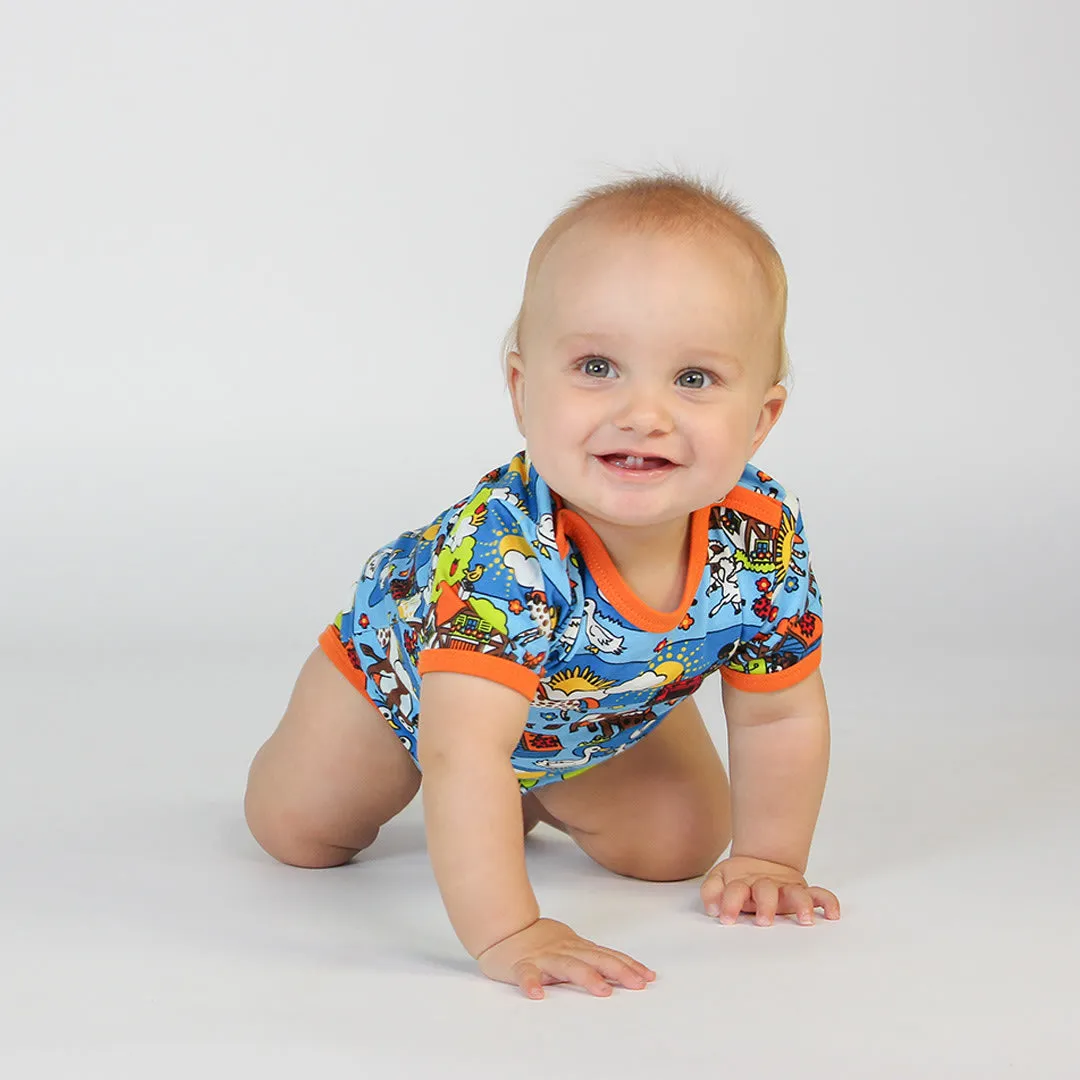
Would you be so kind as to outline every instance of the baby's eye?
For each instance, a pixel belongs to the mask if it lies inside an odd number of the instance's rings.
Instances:
[[[592,356],[580,361],[577,366],[580,371],[587,375],[603,379],[608,378],[613,372],[612,364],[608,359],[597,356]],[[682,380],[688,377],[697,381],[680,383],[684,388],[695,389],[700,389],[711,383],[717,382],[716,376],[702,369],[689,369],[679,374],[678,379]]]
[[[588,357],[579,364],[579,369],[586,374],[600,377],[604,377],[606,371],[610,369],[610,361],[601,357]]]
[[[692,383],[682,383],[682,385],[688,388],[695,389],[703,388],[706,384],[705,379],[715,382],[716,380],[711,374],[700,369],[689,369],[679,375],[680,380],[686,376],[695,377],[700,377],[704,381]]]

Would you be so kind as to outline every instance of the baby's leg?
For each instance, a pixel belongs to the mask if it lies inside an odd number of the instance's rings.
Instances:
[[[288,864],[312,868],[342,865],[375,840],[380,827],[407,806],[420,786],[420,771],[381,713],[342,674],[320,647],[316,647],[301,669],[285,713],[274,733],[256,754],[250,770],[244,806],[247,822],[255,839],[269,854]]]
[[[536,789],[530,794],[539,806],[533,808],[535,816],[550,822],[551,817],[598,863],[622,875],[665,882],[703,875],[728,847],[731,835],[730,787],[725,770],[693,697],[687,697],[634,746],[574,777]]]

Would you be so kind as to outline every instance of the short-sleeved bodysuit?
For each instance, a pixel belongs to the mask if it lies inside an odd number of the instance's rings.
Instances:
[[[749,463],[735,487],[718,501],[691,514],[686,585],[677,609],[660,613],[639,599],[622,579],[595,530],[544,483],[524,450],[482,477],[469,497],[453,505],[425,527],[405,532],[369,556],[349,604],[320,635],[319,644],[347,678],[376,705],[416,761],[420,676],[431,671],[458,671],[503,683],[529,699],[527,725],[511,759],[522,792],[576,775],[638,741],[715,671],[736,688],[753,691],[783,689],[800,681],[819,667],[822,635],[821,597],[811,565],[799,501],[768,475]]]

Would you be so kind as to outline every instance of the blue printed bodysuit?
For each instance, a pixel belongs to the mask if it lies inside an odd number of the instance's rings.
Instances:
[[[416,761],[421,677],[429,671],[454,671],[502,682],[529,699],[527,723],[511,759],[522,793],[575,775],[637,742],[715,671],[739,690],[766,691],[792,686],[817,669],[821,656],[821,597],[810,560],[799,500],[750,463],[731,492],[691,514],[686,581],[682,599],[674,611],[659,612],[642,601],[622,579],[595,530],[544,483],[524,450],[480,479],[469,497],[453,505],[423,528],[407,531],[371,554],[352,590],[349,604],[320,635],[319,644],[347,678],[372,701]]]

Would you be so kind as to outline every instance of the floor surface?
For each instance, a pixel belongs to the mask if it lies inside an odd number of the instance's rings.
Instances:
[[[306,650],[275,661],[218,663],[162,653],[101,660],[51,657],[4,664],[0,708],[9,753],[0,763],[0,948],[0,1075],[13,1078],[227,1075],[388,1077],[627,1077],[668,1075],[774,1077],[1075,1077],[1080,1075],[1080,967],[1077,761],[1080,757],[1076,701],[1065,689],[1064,664],[1021,687],[1016,660],[1004,657],[886,667],[851,663],[824,667],[833,721],[833,764],[808,876],[839,894],[844,916],[836,923],[719,926],[698,909],[697,883],[652,884],[618,878],[597,867],[564,836],[541,825],[527,843],[530,875],[544,911],[656,968],[659,979],[647,990],[599,998],[555,986],[537,1003],[480,976],[451,933],[426,859],[419,799],[348,867],[314,872],[279,865],[247,834],[240,805],[248,761],[279,718]],[[723,748],[719,684],[710,679],[697,698]]]

